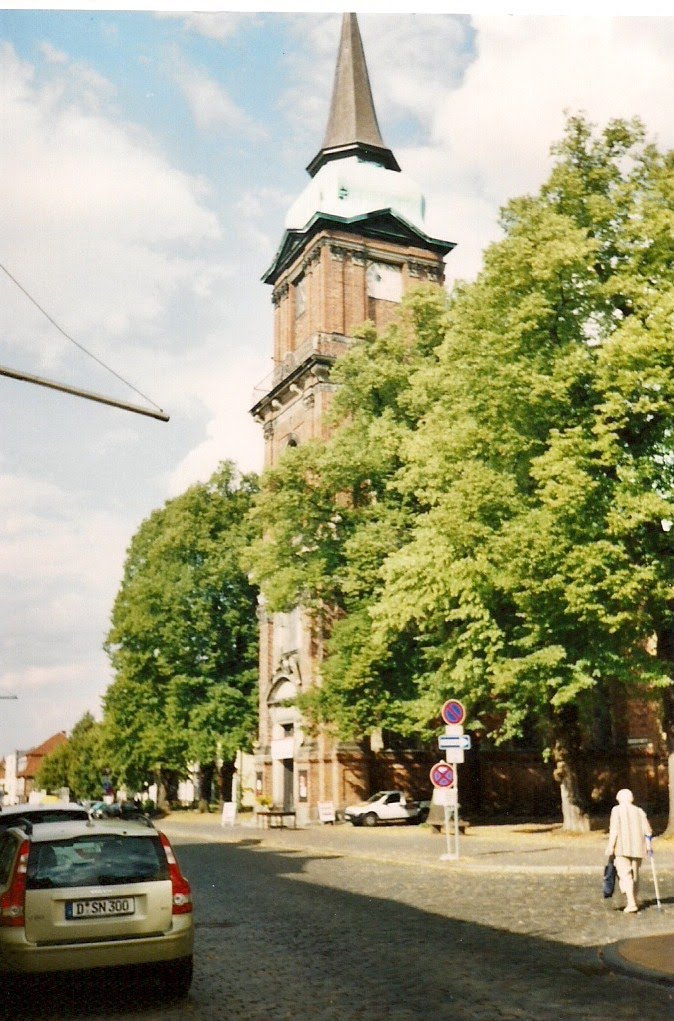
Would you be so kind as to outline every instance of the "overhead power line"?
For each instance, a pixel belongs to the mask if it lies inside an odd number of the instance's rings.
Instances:
[[[169,416],[150,398],[65,331],[1,262],[0,268],[29,300],[65,338],[155,408],[156,413],[142,407],[54,381],[5,368],[0,365],[0,375],[32,383],[101,403],[117,407],[164,421],[169,421]]]

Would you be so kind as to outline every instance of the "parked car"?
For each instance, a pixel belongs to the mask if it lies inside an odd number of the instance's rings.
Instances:
[[[420,803],[410,799],[401,791],[390,790],[377,792],[366,801],[347,807],[344,812],[344,816],[355,826],[365,825],[374,826],[381,822],[402,822],[413,823],[422,822],[428,813],[428,803],[424,802]]]
[[[160,972],[165,992],[171,999],[186,995],[192,980],[193,924],[191,886],[181,872],[167,836],[152,828],[131,822],[118,827],[94,820],[35,824],[19,819],[16,825],[0,833],[0,975],[150,965],[154,973]]]
[[[101,802],[94,803],[91,807],[90,812],[92,818],[97,819],[118,819],[139,822],[149,826],[154,826],[151,820],[135,802],[127,801],[125,802],[115,802],[111,803]]]
[[[42,804],[34,803],[0,807],[0,832],[12,826],[20,825],[20,820],[26,820],[34,824],[48,822],[86,821],[90,818],[86,808],[79,803],[63,803]]]

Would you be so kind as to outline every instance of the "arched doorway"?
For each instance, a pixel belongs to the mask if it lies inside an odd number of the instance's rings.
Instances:
[[[269,714],[271,725],[271,740],[270,747],[272,762],[272,800],[275,806],[282,807],[284,811],[295,811],[295,754],[299,741],[299,714],[294,704],[297,693],[296,685],[286,675],[278,678],[272,686],[268,699]]]

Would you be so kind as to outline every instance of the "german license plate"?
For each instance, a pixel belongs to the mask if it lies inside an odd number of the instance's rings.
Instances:
[[[96,917],[107,917],[129,915],[135,913],[135,897],[116,897],[114,898],[102,898],[71,901],[67,901],[65,905],[65,916],[67,920],[86,919]]]

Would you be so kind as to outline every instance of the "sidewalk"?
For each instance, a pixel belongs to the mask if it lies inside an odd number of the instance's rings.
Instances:
[[[565,834],[559,825],[530,824],[469,826],[459,842],[459,859],[449,860],[443,856],[454,851],[454,842],[424,826],[381,826],[370,829],[353,827],[348,824],[325,825],[313,824],[303,828],[258,828],[250,817],[242,816],[238,824],[223,827],[217,815],[177,811],[156,823],[171,836],[284,850],[301,851],[322,855],[329,854],[435,869],[479,873],[569,874],[596,876],[599,890],[605,857],[606,832],[598,831],[582,834]],[[674,913],[670,894],[662,905],[662,912],[653,907],[636,916],[642,924],[651,918],[646,927],[656,931],[606,945],[600,952],[604,964],[612,970],[621,971],[649,980],[674,984]],[[655,839],[654,846],[661,901],[674,885],[674,841]],[[645,858],[642,868],[642,888],[650,890],[650,865]]]

